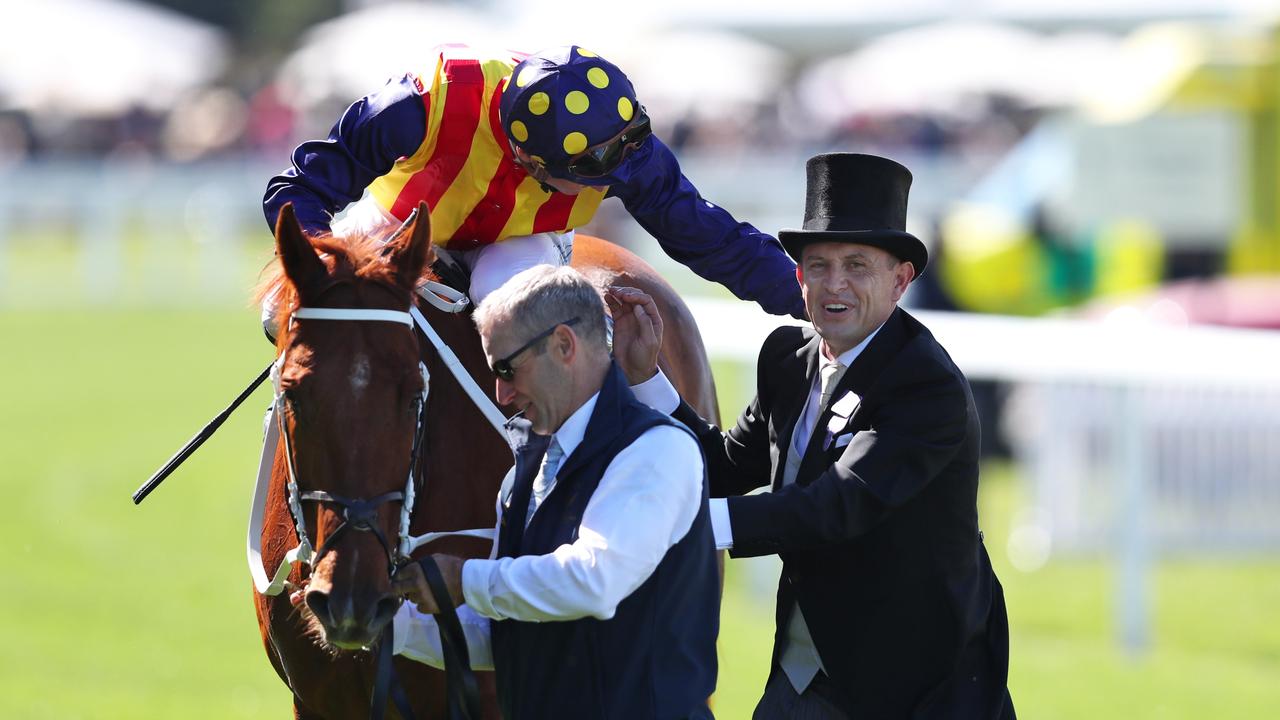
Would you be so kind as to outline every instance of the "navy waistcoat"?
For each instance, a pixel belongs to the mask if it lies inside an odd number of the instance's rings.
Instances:
[[[620,604],[611,620],[588,618],[557,622],[492,621],[491,630],[499,704],[506,720],[545,718],[711,718],[706,701],[714,689],[717,671],[715,642],[718,631],[719,580],[709,517],[705,471],[700,506],[690,531],[669,550],[650,577]],[[637,401],[615,363],[607,375],[583,439],[559,469],[555,485],[526,528],[524,524],[532,486],[547,445],[547,438],[531,434],[527,420],[513,420],[510,427],[516,456],[514,479],[506,493],[498,541],[498,557],[547,554],[577,538],[583,512],[611,460],[644,432],[659,425],[684,427]]]

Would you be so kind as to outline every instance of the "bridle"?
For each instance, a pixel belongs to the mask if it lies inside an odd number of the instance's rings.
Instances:
[[[283,423],[285,400],[280,381],[283,359],[282,355],[272,366],[270,373],[275,393],[266,428],[266,435],[258,471],[246,540],[246,552],[251,575],[258,593],[269,596],[279,595],[289,584],[288,578],[294,564],[314,566],[339,535],[349,529],[374,532],[387,553],[390,572],[409,559],[418,547],[442,537],[465,536],[493,540],[493,528],[431,532],[415,536],[410,531],[417,489],[414,478],[425,429],[425,409],[430,386],[430,375],[424,362],[419,363],[423,383],[414,438],[414,448],[404,491],[388,493],[371,499],[341,497],[321,491],[299,492],[290,438]],[[465,369],[457,357],[426,319],[416,305],[411,304],[408,311],[359,308],[298,308],[290,315],[290,324],[299,320],[364,321],[401,323],[421,330],[436,350],[441,360],[492,427],[505,436],[506,419]],[[288,467],[287,502],[299,544],[286,552],[272,575],[268,576],[262,557],[261,540],[275,449],[283,440]],[[329,502],[342,508],[344,522],[329,536],[318,554],[310,543],[302,507],[302,501]],[[435,307],[447,313],[460,313],[469,302],[464,293],[434,282],[427,282],[417,289],[418,294]],[[395,549],[372,520],[376,506],[402,499],[400,522]]]
[[[444,536],[467,536],[493,540],[494,528],[431,532],[415,536],[409,534],[418,487],[415,479],[425,434],[425,412],[431,377],[424,362],[418,361],[423,383],[417,403],[415,427],[405,489],[369,498],[349,498],[322,491],[300,492],[291,439],[284,422],[286,398],[281,385],[283,354],[270,366],[274,397],[266,425],[245,548],[256,591],[270,597],[283,592],[295,563],[314,567],[346,531],[373,532],[386,553],[390,578],[410,559],[416,548]],[[483,391],[413,302],[406,311],[380,309],[298,307],[289,318],[290,326],[297,321],[403,322],[412,332],[415,324],[433,346],[442,362],[494,430],[505,436],[507,420]],[[478,684],[470,666],[465,637],[446,588],[432,559],[428,556],[419,561],[441,612],[437,615],[445,663],[449,713],[450,718],[476,718],[480,717]],[[283,442],[288,474],[287,503],[299,544],[286,552],[270,578],[263,564],[261,546],[266,504],[276,449]],[[379,640],[371,705],[371,719],[381,720],[390,697],[404,718],[414,717],[402,687],[396,679],[392,654],[392,623],[387,623]],[[329,503],[341,509],[342,522],[325,540],[317,553],[311,547],[302,506],[303,502]],[[429,280],[417,288],[417,294],[442,312],[460,313],[470,304],[465,293]],[[397,541],[394,549],[376,522],[377,510],[384,502],[402,501]]]
[[[281,381],[284,353],[271,367],[274,396],[271,412],[276,422],[269,420],[251,516],[247,548],[251,571],[258,591],[270,597],[283,591],[294,562],[315,567],[346,531],[372,532],[386,552],[389,578],[410,559],[416,547],[448,534],[493,538],[491,529],[437,532],[415,537],[409,533],[416,496],[418,461],[425,434],[425,411],[431,377],[424,362],[418,361],[424,385],[416,403],[416,420],[405,488],[370,498],[349,498],[324,491],[303,491],[299,489],[291,437],[284,421],[286,398]],[[428,556],[421,563],[441,612],[438,617],[445,660],[449,713],[452,718],[479,718],[478,684],[470,667],[465,638],[435,563]],[[409,311],[356,308],[297,308],[290,316],[290,326],[298,320],[397,322],[405,324],[411,331],[417,321],[446,364],[491,423],[502,415],[491,402],[481,403],[482,394],[454,355],[411,303]],[[261,535],[267,483],[270,477],[269,454],[282,442],[287,470],[287,501],[299,544],[285,554],[273,578],[268,581],[261,559]],[[370,718],[381,720],[390,697],[404,718],[411,720],[414,714],[394,673],[392,623],[385,625],[378,646]],[[317,552],[311,548],[302,502],[328,503],[339,507],[343,521],[327,537]],[[376,522],[377,510],[383,503],[402,501],[397,542],[394,549]],[[418,291],[438,308],[458,313],[467,304],[459,292],[449,304],[435,296],[444,287],[432,282]]]
[[[417,460],[425,429],[425,411],[430,376],[424,363],[418,362],[423,381],[423,389],[416,401],[416,423],[405,489],[371,498],[349,498],[319,490],[303,492],[299,488],[292,439],[284,423],[286,400],[280,376],[284,361],[283,353],[272,366],[270,374],[274,393],[255,493],[247,541],[247,553],[251,572],[258,592],[270,596],[278,595],[288,584],[288,577],[295,562],[314,567],[347,530],[373,533],[386,552],[389,575],[393,575],[397,566],[407,560],[416,544],[409,532],[416,496]],[[298,543],[285,554],[272,577],[267,576],[261,557],[261,534],[274,448],[283,442],[288,478],[286,485],[288,506]],[[414,321],[409,312],[383,309],[349,308],[315,308],[299,307],[290,315],[289,323],[304,320],[394,322],[404,324],[412,331]],[[340,509],[342,522],[325,540],[318,552],[313,549],[302,506],[303,502],[331,503]],[[397,542],[394,548],[374,521],[378,507],[385,502],[402,501]]]
[[[383,548],[387,558],[389,576],[394,575],[396,568],[409,559],[410,525],[416,497],[416,470],[425,428],[425,409],[429,386],[429,375],[425,363],[418,362],[424,386],[416,401],[415,426],[404,492],[390,492],[371,498],[350,498],[320,490],[300,492],[291,437],[285,426],[286,394],[282,391],[280,375],[284,358],[283,353],[273,366],[271,376],[274,388],[273,410],[279,435],[284,445],[285,462],[288,470],[288,504],[299,542],[300,560],[315,567],[346,531],[372,532]],[[375,321],[404,323],[412,332],[413,318],[406,311],[342,308],[312,308],[300,307],[291,314],[290,320]],[[312,552],[301,503],[306,501],[332,504],[340,509],[342,521],[325,539],[318,551]],[[377,510],[380,504],[402,500],[398,541],[394,549],[376,523]]]
[[[297,467],[293,459],[293,440],[284,424],[285,394],[279,379],[285,358],[283,352],[271,367],[271,382],[276,392],[270,408],[276,422],[268,426],[277,433],[284,447],[284,463],[288,470],[288,505],[299,544],[286,554],[270,583],[262,588],[261,551],[256,561],[252,535],[262,531],[250,524],[250,568],[260,593],[277,595],[287,582],[294,561],[314,567],[348,530],[374,534],[387,556],[387,576],[396,578],[396,571],[409,561],[414,547],[425,539],[409,536],[416,494],[417,461],[426,429],[426,403],[432,378],[424,362],[417,365],[422,376],[422,391],[416,399],[415,424],[404,492],[388,492],[375,497],[346,497],[323,491],[300,492]],[[450,660],[445,667],[451,717],[479,717],[479,693],[454,608],[445,601],[442,605],[442,644]],[[388,696],[405,719],[412,720],[413,711],[392,663],[392,623],[384,626],[375,660],[374,687],[370,701],[370,719],[380,720],[387,709]],[[378,310],[361,307],[298,307],[289,317],[289,326],[298,320],[350,320],[354,322],[403,323],[413,333],[413,315],[401,310]],[[338,506],[343,519],[317,550],[312,552],[302,502],[323,502]],[[378,509],[384,502],[402,501],[398,541],[394,549],[378,524]],[[430,562],[436,577],[428,578],[439,601],[440,593],[449,596],[439,579],[439,570]],[[259,491],[255,491],[254,519],[259,518],[260,508],[257,502],[262,480],[260,467]],[[268,443],[262,452],[264,460],[272,445],[269,431]]]

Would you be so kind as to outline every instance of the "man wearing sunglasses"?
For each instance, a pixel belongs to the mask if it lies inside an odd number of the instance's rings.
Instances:
[[[543,266],[522,272],[486,299],[474,316],[494,374],[498,401],[522,411],[509,425],[516,462],[499,492],[497,538],[491,559],[470,560],[434,555],[459,612],[474,668],[494,670],[503,718],[711,718],[706,702],[715,686],[719,588],[702,455],[694,438],[682,425],[638,402],[606,345],[605,307],[597,291],[573,268]],[[418,565],[410,565],[396,575],[395,589],[409,600],[395,616],[396,653],[439,667],[443,661],[433,599]]]
[[[605,197],[617,197],[639,224],[658,240],[665,252],[704,278],[726,285],[737,297],[758,302],[767,312],[803,317],[803,304],[793,279],[795,266],[775,238],[733,218],[727,211],[703,199],[682,172],[673,154],[656,136],[628,78],[617,67],[580,46],[556,47],[530,55],[488,54],[458,44],[436,48],[423,72],[405,75],[349,106],[326,139],[304,142],[294,151],[291,166],[270,180],[264,200],[265,217],[272,227],[283,204],[291,202],[305,230],[343,236],[391,233],[424,200],[431,209],[435,245],[471,272],[470,296],[476,304],[519,271],[540,263],[565,265],[571,257],[574,230],[590,221]],[[340,222],[333,216],[354,203]]]

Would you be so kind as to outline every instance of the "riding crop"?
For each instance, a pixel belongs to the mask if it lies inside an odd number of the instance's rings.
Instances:
[[[273,361],[253,380],[251,384],[234,399],[232,403],[216,416],[207,424],[180,449],[148,480],[132,495],[133,502],[138,505],[164,480],[208,439],[225,421],[236,408],[269,376]]]

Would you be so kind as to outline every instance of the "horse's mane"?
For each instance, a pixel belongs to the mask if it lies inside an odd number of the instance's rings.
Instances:
[[[383,256],[388,245],[371,236],[356,236],[340,239],[328,234],[322,234],[308,238],[328,269],[331,283],[366,281],[381,284],[399,294],[409,295],[397,282],[393,267],[386,262]],[[285,274],[280,259],[277,255],[263,270],[263,278],[254,290],[253,302],[259,306],[267,296],[279,289],[276,305],[283,313],[297,306],[298,292],[292,281]]]

